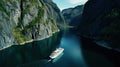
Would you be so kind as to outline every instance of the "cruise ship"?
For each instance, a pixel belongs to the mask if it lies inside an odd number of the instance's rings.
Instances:
[[[56,50],[51,53],[49,57],[52,59],[54,59],[60,55],[64,50],[63,48],[57,48]]]

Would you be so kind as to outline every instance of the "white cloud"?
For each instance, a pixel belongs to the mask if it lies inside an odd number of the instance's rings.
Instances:
[[[69,0],[69,3],[74,4],[83,4],[88,1],[86,0]]]

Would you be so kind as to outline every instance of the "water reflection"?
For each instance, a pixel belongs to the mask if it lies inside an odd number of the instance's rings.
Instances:
[[[64,47],[64,54],[61,59],[60,57],[60,61],[59,59],[56,63],[52,64],[49,64],[48,67],[87,67],[87,66],[84,61],[82,51],[80,44],[80,41],[79,40],[75,35],[68,31],[65,31],[61,40],[61,44],[60,45],[63,49]]]
[[[61,42],[61,46],[65,48],[66,48],[66,52],[67,52],[69,56],[72,56],[70,57],[75,59],[73,60],[83,59],[81,50],[80,46],[81,48],[80,43],[75,36],[71,34],[69,37],[66,37],[62,38]]]
[[[42,65],[46,63],[48,58],[50,54],[54,49],[60,45],[61,38],[62,34],[62,32],[59,33],[54,34],[52,37],[51,37],[44,40],[38,41],[34,41],[36,42],[26,44],[21,46],[15,46],[15,45],[6,49],[5,49],[1,51],[0,52],[0,67],[10,67],[8,66],[13,67],[19,66],[17,67],[21,66],[20,67],[22,66],[27,67],[25,66],[33,65],[33,67],[35,67],[36,63],[37,64],[37,67],[38,67],[38,64],[37,63],[39,63],[40,67],[45,65]]]
[[[113,62],[116,56],[116,59],[118,59],[120,55],[117,53],[113,51],[108,50],[104,48],[98,46],[97,47],[95,43],[91,43],[90,39],[86,38],[88,39],[81,38],[81,40],[76,36],[70,32],[69,31],[65,31],[64,34],[61,32],[55,34],[51,37],[41,41],[38,41],[21,46],[13,46],[4,50],[0,51],[0,67],[115,67],[113,63]],[[57,48],[60,47],[64,48],[64,54],[62,54],[58,57],[52,61],[50,62],[48,62],[48,58],[51,52]],[[118,62],[117,62],[118,64],[120,63]],[[112,57],[112,61],[111,59]],[[115,61],[114,63],[116,63]]]

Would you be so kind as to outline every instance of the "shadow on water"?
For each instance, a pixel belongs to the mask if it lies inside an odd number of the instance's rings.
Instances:
[[[43,40],[39,41],[35,41],[31,43],[28,43],[24,45],[19,46],[15,45],[5,49],[1,51],[0,52],[0,67],[17,67],[15,66],[22,67],[28,67],[26,66],[31,67],[40,67],[44,66],[47,61],[48,58],[51,52],[58,47],[59,47],[62,35],[62,32],[58,32],[60,33],[55,33],[53,36]]]
[[[120,52],[118,52],[112,49],[108,49],[104,47],[98,45],[94,42],[93,41],[93,40],[88,38],[82,37],[80,37],[81,45],[83,49],[84,60],[85,60],[88,65],[88,66],[93,67],[120,67]]]
[[[59,32],[55,34],[51,37],[40,41],[37,41],[20,46],[16,46],[16,45],[13,46],[8,48],[1,51],[0,52],[0,67],[118,67],[116,66],[120,67],[120,63],[119,65],[120,59],[120,53],[113,50],[110,50],[103,47],[101,47],[97,45],[90,39],[82,37],[78,38],[80,37],[76,36],[74,32],[64,31],[66,32]],[[51,62],[48,62],[48,59],[51,52],[57,48],[58,47],[60,47],[64,48],[64,54],[60,54],[62,55]]]

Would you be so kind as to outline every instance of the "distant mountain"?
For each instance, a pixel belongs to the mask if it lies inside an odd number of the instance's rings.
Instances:
[[[61,27],[62,29],[62,24],[64,24],[64,20],[62,15],[59,9],[56,4],[51,1],[53,0],[1,0],[0,3],[0,49],[3,49],[8,47],[12,45],[16,45],[23,44],[27,42],[31,42],[35,40],[40,40],[50,36],[54,33],[60,30]]]
[[[78,5],[80,6],[77,6],[73,8],[64,9],[62,12],[63,15],[65,19],[66,23],[67,23],[72,26],[77,26],[80,20],[81,16],[83,12],[83,7],[85,6],[81,5]]]
[[[113,49],[118,50],[120,51],[120,44],[119,39],[120,41],[120,34],[119,36],[120,32],[120,0],[90,0],[85,4],[82,16],[82,19],[79,24],[78,29],[78,33],[81,37],[82,36],[90,38],[95,39],[95,41],[102,46],[104,46],[108,48],[108,47]],[[103,43],[108,43],[106,44]]]

